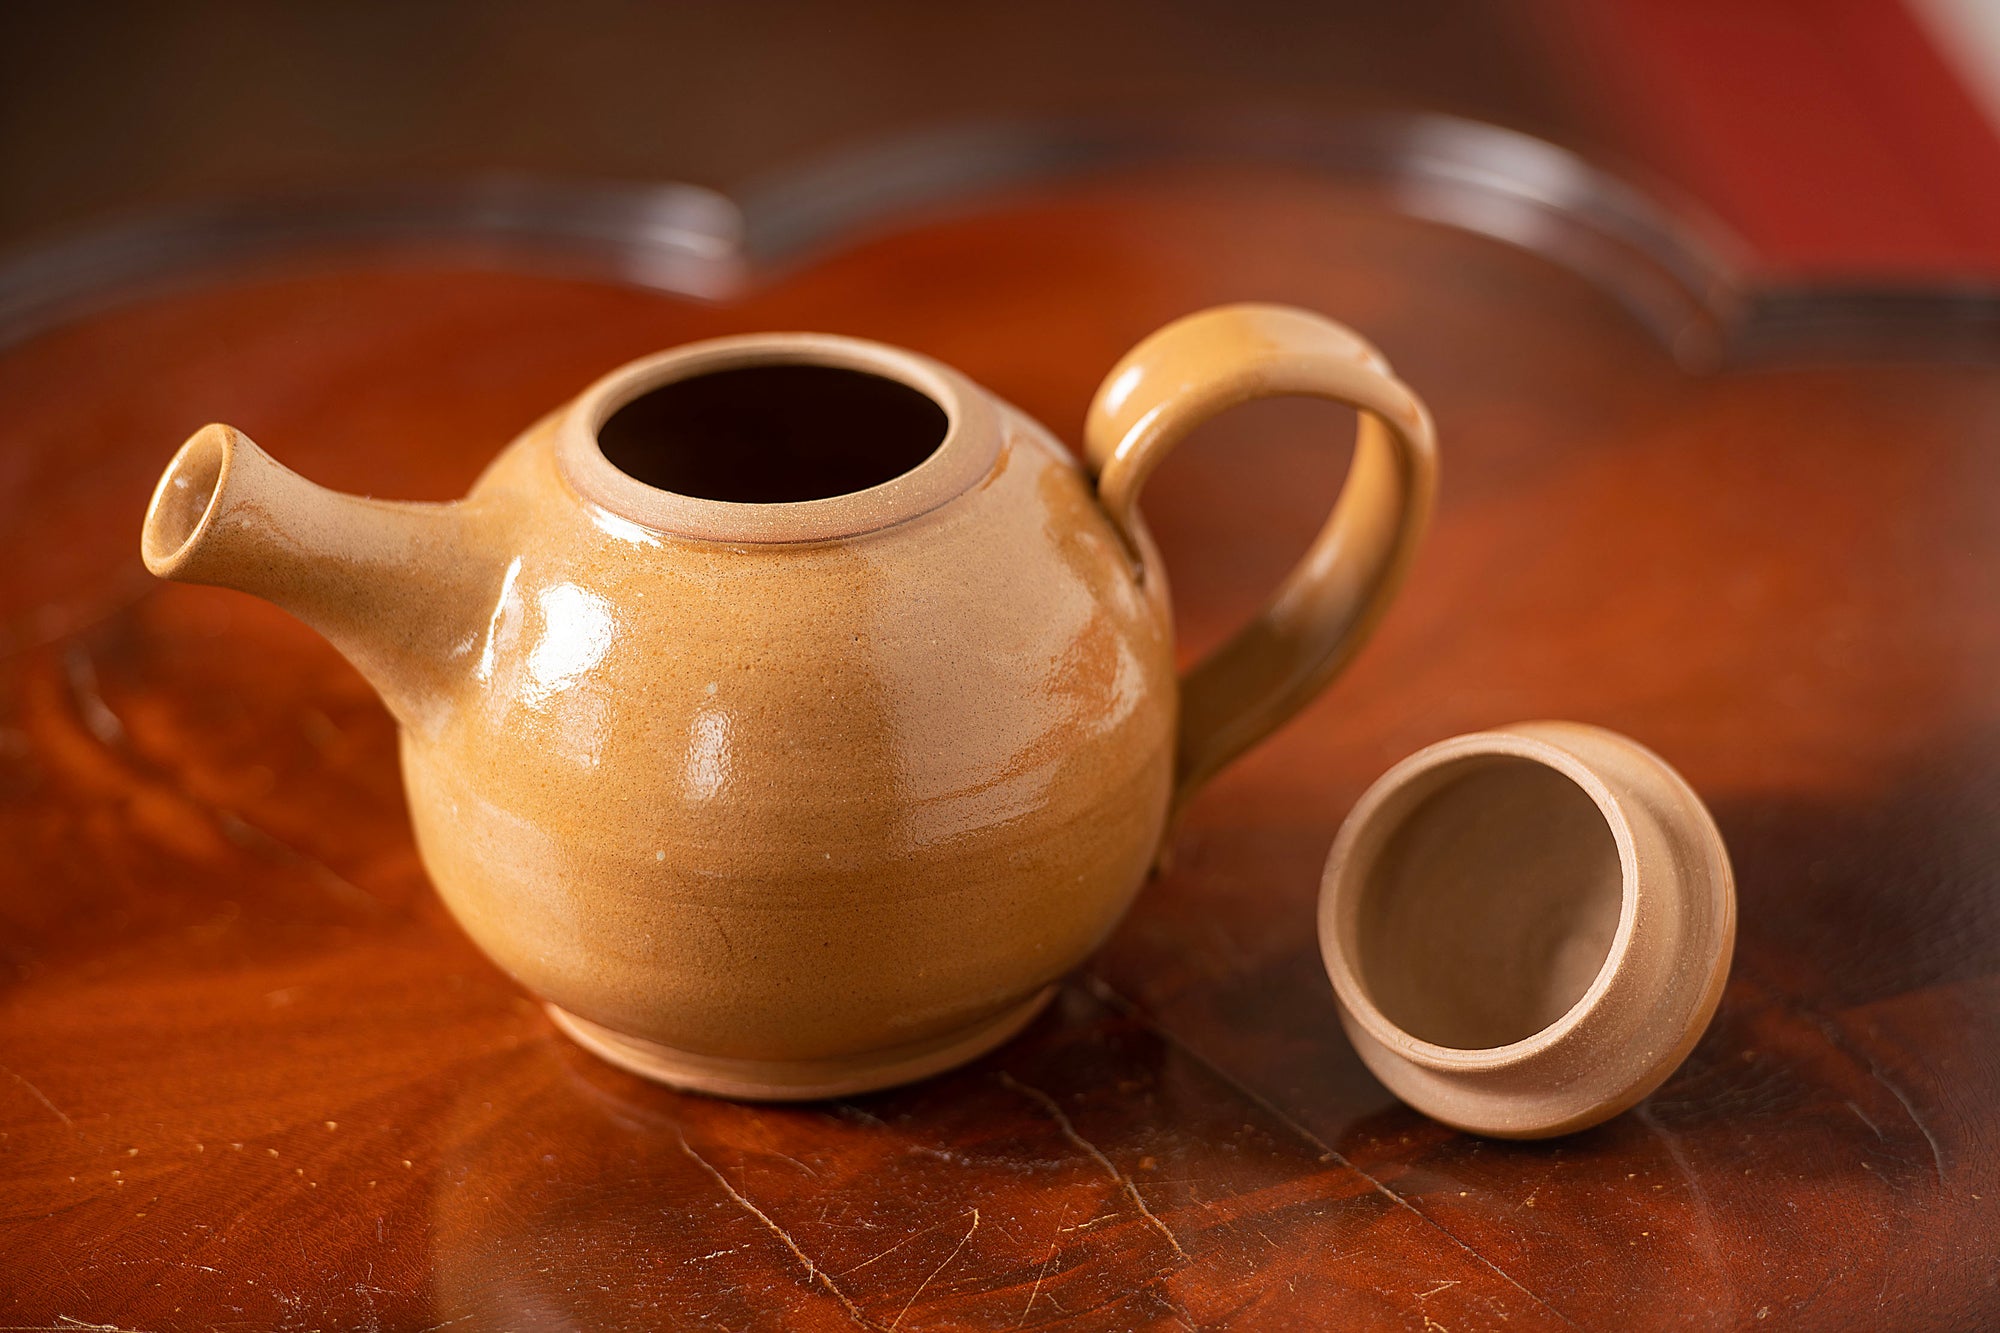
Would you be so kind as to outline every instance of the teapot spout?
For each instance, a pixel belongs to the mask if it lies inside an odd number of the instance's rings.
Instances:
[[[236,429],[215,423],[193,434],[170,462],[155,490],[141,530],[141,552],[148,570],[165,579],[237,589],[274,602],[320,632],[360,670],[403,726],[426,730],[443,716],[474,652],[497,582],[497,567],[466,503],[389,502],[343,494],[312,483],[277,462]]]

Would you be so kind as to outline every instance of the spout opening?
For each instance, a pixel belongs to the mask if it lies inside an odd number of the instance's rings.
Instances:
[[[199,540],[208,523],[229,470],[235,433],[227,427],[211,424],[187,440],[165,470],[153,494],[142,529],[141,553],[148,569],[154,574],[169,578]]]

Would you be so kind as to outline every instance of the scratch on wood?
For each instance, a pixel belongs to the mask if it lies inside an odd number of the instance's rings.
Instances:
[[[1446,1280],[1425,1291],[1414,1294],[1414,1298],[1421,1301],[1449,1288],[1460,1284],[1460,1280]]]
[[[132,746],[121,718],[103,697],[95,665],[82,641],[72,643],[64,656],[64,668],[70,703],[77,717],[106,753],[136,776],[136,780],[163,789],[208,815],[221,833],[233,843],[298,870],[349,903],[373,914],[386,910],[383,901],[350,881],[320,860],[301,851],[233,811],[199,795],[187,785],[140,755]]]
[[[845,1277],[876,1262],[906,1245],[912,1241],[937,1229],[944,1221],[940,1221],[908,1235],[892,1244],[871,1258],[863,1261],[841,1272],[838,1276]]]
[[[1026,1320],[1034,1305],[1045,1277],[1058,1252],[1059,1237],[1073,1229],[1064,1225],[1069,1214],[1066,1208],[1057,1218],[1057,1227],[1051,1234],[1048,1251],[1039,1269],[1027,1303],[1014,1328],[1019,1329],[1025,1326]]]
[[[1171,1229],[1148,1206],[1130,1177],[1116,1166],[1102,1151],[1078,1132],[1070,1119],[1053,1097],[1043,1091],[1020,1082],[1004,1070],[996,1076],[1004,1086],[1037,1102],[1049,1115],[1067,1140],[1093,1158],[1112,1179],[1117,1182],[1148,1224],[1165,1238],[1180,1261],[1189,1262],[1190,1258]]]
[[[1873,1063],[1869,1061],[1869,1071],[1876,1081],[1888,1090],[1902,1106],[1911,1122],[1923,1136],[1929,1148],[1938,1184],[1942,1187],[1944,1180],[1943,1156],[1940,1144],[1925,1121],[1920,1117],[1911,1101],[1899,1086],[1887,1079]]]
[[[812,1259],[806,1255],[789,1234],[761,1209],[738,1191],[719,1170],[698,1153],[687,1141],[684,1135],[677,1128],[676,1135],[682,1152],[711,1177],[737,1205],[750,1214],[779,1239],[804,1267],[809,1280],[816,1282],[838,1301],[857,1324],[880,1332],[885,1327],[868,1317]]]
[[[1657,1137],[1674,1163],[1677,1170],[1688,1185],[1699,1207],[1703,1248],[1710,1267],[1722,1277],[1730,1300],[1729,1309],[1721,1322],[1731,1322],[1737,1313],[1736,1288],[1730,1279],[1725,1259],[1714,1226],[1712,1206],[1707,1194],[1681,1147],[1677,1135],[1667,1129],[1658,1121],[1649,1104],[1642,1102],[1633,1108],[1631,1114]]]
[[[1926,1122],[1920,1117],[1910,1100],[1900,1087],[1886,1078],[1872,1062],[1868,1062],[1870,1075],[1894,1096],[1902,1106],[1911,1122],[1923,1136],[1929,1148],[1938,1185],[1942,1188],[1945,1174],[1941,1146]]]
[[[1113,1213],[1099,1216],[1078,1224],[1061,1228],[1065,1232],[1071,1232],[1090,1229],[1103,1224],[1117,1220],[1119,1214]]]
[[[1559,1151],[1553,1158],[1550,1167],[1537,1178],[1534,1186],[1518,1207],[1533,1208],[1540,1191],[1561,1167]]]
[[[1360,1168],[1265,1097],[1199,1053],[1099,977],[1088,973],[1084,982],[1099,999],[1141,1025],[1318,1151],[1322,1160],[1355,1173],[1380,1194],[1409,1213],[1566,1326],[1581,1331],[1579,1325],[1436,1220],[1368,1172]]]
[[[690,1264],[709,1261],[736,1252],[734,1247],[711,1252],[707,1254],[682,1261],[681,1266],[686,1266]]]
[[[893,1333],[916,1300],[935,1277],[956,1260],[980,1225],[980,1214],[976,1207],[971,1209],[972,1224],[959,1244],[943,1262],[927,1276],[912,1294],[901,1311],[889,1327]]]
[[[438,1333],[442,1330],[470,1318],[470,1315],[462,1315],[454,1318],[435,1323],[417,1331],[417,1333]]]
[[[178,1261],[161,1258],[152,1259],[122,1260],[107,1261],[113,1266],[132,1267],[162,1267],[205,1271],[220,1275],[222,1270],[208,1265],[185,1261]],[[381,1287],[372,1290],[381,1291]]]
[[[121,720],[103,699],[94,663],[80,642],[74,642],[64,656],[64,666],[72,697],[80,718],[93,736],[107,748],[123,747],[127,734]]]
[[[74,1121],[58,1107],[31,1082],[5,1065],[0,1065],[0,1072],[4,1072],[33,1096],[46,1108],[66,1125],[74,1129]]]
[[[1849,1100],[1845,1104],[1862,1123],[1868,1127],[1878,1140],[1886,1141],[1881,1129],[1863,1111],[1855,1102]]]
[[[1849,1054],[1861,1063],[1872,1080],[1893,1095],[1910,1121],[1924,1137],[1929,1148],[1938,1185],[1942,1189],[1945,1174],[1942,1151],[1938,1141],[1909,1098],[1898,1085],[1889,1079],[1878,1064],[1864,1052],[1844,1039],[1832,1020],[1815,1016],[1815,1021],[1830,1045]]]
[[[798,1159],[787,1154],[781,1153],[774,1153],[773,1155],[795,1166],[809,1177],[818,1178],[818,1173]]]

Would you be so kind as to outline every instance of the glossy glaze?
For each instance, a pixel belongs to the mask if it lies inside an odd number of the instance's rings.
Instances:
[[[1177,693],[1164,573],[1132,509],[1139,480],[1181,429],[1251,395],[1309,392],[1357,403],[1366,422],[1348,495],[1286,594],[1220,660],[1254,662],[1257,674],[1197,688],[1196,751],[1178,769],[1183,792],[1309,697],[1368,630],[1404,569],[1428,510],[1433,449],[1423,410],[1362,341],[1318,316],[1276,307],[1228,307],[1179,321],[1116,369],[1092,422],[1092,455],[1104,465],[1109,516],[1086,473],[1041,428],[943,365],[878,344],[800,333],[712,340],[618,369],[515,442],[460,503],[410,506],[337,495],[296,477],[231,428],[211,425],[188,442],[159,484],[142,545],[155,574],[259,592],[323,630],[375,684],[402,725],[403,771],[419,848],[445,903],[486,953],[556,1009],[564,1030],[613,1062],[685,1086],[741,1097],[817,1097],[909,1080],[972,1057],[1016,1032],[1122,916],[1159,848],[1174,784]],[[716,501],[648,487],[607,460],[597,431],[617,409],[660,385],[719,370],[790,363],[858,369],[915,387],[945,409],[946,437],[922,464],[884,484],[836,497],[771,505]]]

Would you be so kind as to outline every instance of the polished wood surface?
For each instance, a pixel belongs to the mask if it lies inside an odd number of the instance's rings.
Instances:
[[[1604,292],[1528,252],[1390,212],[1300,173],[1186,168],[1031,190],[883,227],[719,304],[392,252],[232,274],[82,317],[0,355],[0,625],[0,1325],[27,1328],[1313,1328],[1982,1327],[2000,1319],[2000,952],[2000,616],[2000,379],[1991,360],[1787,364],[1690,375]],[[276,610],[232,593],[151,583],[137,564],[137,522],[155,473],[189,429],[224,418],[326,484],[408,499],[455,496],[512,434],[611,364],[691,337],[808,327],[888,339],[952,362],[1073,440],[1096,379],[1135,338],[1182,311],[1237,298],[1321,307],[1374,339],[1437,415],[1445,476],[1434,534],[1379,636],[1321,702],[1192,802],[1166,871],[1097,959],[1022,1038],[967,1069],[900,1092],[801,1108],[746,1107],[662,1091],[581,1054],[450,924],[411,848],[388,716],[330,647]],[[1347,805],[1388,763],[1447,734],[1534,717],[1573,717],[1622,729],[1667,755],[1712,802],[1739,872],[1741,949],[1718,1019],[1687,1065],[1641,1107],[1590,1133],[1537,1145],[1453,1134],[1394,1103],[1344,1045],[1312,929],[1320,866]],[[1351,424],[1323,404],[1243,408],[1202,432],[1154,479],[1144,506],[1173,571],[1187,658],[1218,641],[1309,541],[1339,480]]]

